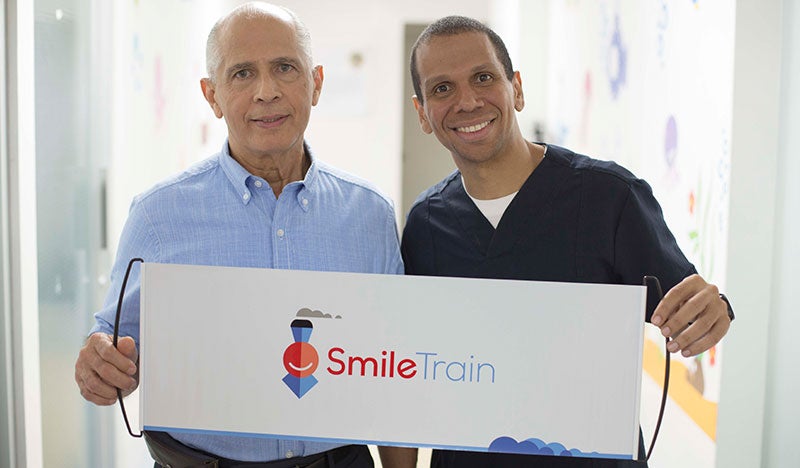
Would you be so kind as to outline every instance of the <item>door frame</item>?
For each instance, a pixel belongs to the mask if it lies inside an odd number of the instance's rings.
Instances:
[[[2,313],[0,327],[3,344],[0,353],[3,369],[0,373],[0,421],[3,429],[2,445],[8,455],[0,460],[0,466],[42,467],[42,448],[39,355],[36,202],[34,83],[34,2],[23,0],[2,0],[2,39],[4,43],[0,79],[0,128],[5,144],[0,150],[0,172],[3,182],[0,192],[0,285]]]

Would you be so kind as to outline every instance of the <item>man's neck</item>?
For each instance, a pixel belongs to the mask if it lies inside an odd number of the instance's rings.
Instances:
[[[278,155],[269,154],[240,156],[231,152],[231,156],[250,173],[267,181],[271,187],[277,199],[285,186],[292,182],[303,180],[310,166],[310,158],[301,146],[299,153],[297,151],[289,152]]]
[[[519,191],[522,186],[543,159],[545,151],[543,146],[524,141],[524,146],[506,156],[490,163],[478,166],[463,167],[459,168],[463,176],[465,185],[470,195],[481,200],[488,200],[500,198]]]

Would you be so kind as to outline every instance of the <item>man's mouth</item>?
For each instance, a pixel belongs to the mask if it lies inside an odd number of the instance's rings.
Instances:
[[[473,133],[477,132],[481,130],[490,124],[494,119],[488,120],[484,122],[473,125],[460,127],[455,127],[455,131],[463,133]]]
[[[285,115],[277,115],[273,116],[267,116],[250,119],[254,122],[268,124],[272,124],[280,121],[288,117]]]

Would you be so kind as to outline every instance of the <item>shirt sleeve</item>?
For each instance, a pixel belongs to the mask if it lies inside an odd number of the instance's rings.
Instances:
[[[410,275],[431,275],[435,274],[433,267],[434,252],[429,233],[427,206],[427,201],[421,201],[412,207],[408,215],[401,242],[401,251],[405,269],[405,274]]]
[[[128,264],[132,258],[141,258],[145,261],[158,261],[158,243],[145,209],[141,202],[135,199],[131,206],[128,218],[124,226],[119,243],[116,257],[111,274],[111,283],[102,307],[94,316],[96,322],[89,334],[98,332],[113,334],[118,299]],[[141,263],[137,262],[132,268],[125,290],[120,318],[119,336],[131,336],[139,347],[140,295],[140,269]]]
[[[625,284],[641,284],[645,275],[657,276],[665,293],[686,277],[697,272],[695,267],[689,262],[680,249],[673,234],[666,225],[660,205],[656,200],[649,185],[640,179],[631,183],[627,199],[620,215],[614,245],[614,257],[615,269]],[[649,300],[647,310],[652,311],[654,307]],[[648,312],[647,320],[651,319]]]
[[[386,263],[387,267],[385,273],[390,274],[404,274],[404,268],[403,261],[401,256],[398,229],[394,214],[394,209],[390,205],[390,208],[387,212],[386,245]]]

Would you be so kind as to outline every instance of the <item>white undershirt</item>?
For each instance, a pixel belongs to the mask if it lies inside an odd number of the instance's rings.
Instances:
[[[468,195],[472,200],[481,212],[492,225],[496,229],[499,222],[508,206],[518,192],[513,193],[503,197],[489,200],[480,200],[473,197],[467,192]],[[463,183],[463,175],[462,177],[462,185]]]
[[[507,208],[518,192],[514,192],[510,194],[496,199],[484,200],[477,199],[471,195],[467,189],[462,175],[461,177],[464,188],[467,194],[485,217],[495,229]],[[546,155],[547,146],[543,144],[544,148],[544,152]]]

